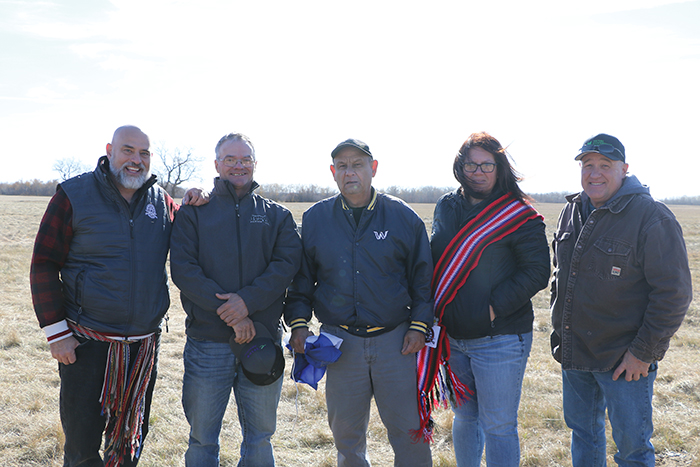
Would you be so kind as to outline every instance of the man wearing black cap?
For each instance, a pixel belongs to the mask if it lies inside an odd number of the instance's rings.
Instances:
[[[301,242],[291,213],[285,208],[254,193],[258,185],[253,179],[256,163],[254,147],[245,135],[232,133],[222,137],[216,147],[215,166],[218,174],[209,204],[203,209],[182,209],[173,227],[171,243],[171,266],[173,282],[180,288],[183,307],[187,314],[186,328],[187,342],[184,350],[183,405],[191,429],[188,449],[185,455],[186,466],[219,467],[219,435],[230,392],[234,390],[243,437],[239,465],[273,466],[274,458],[270,439],[276,429],[276,412],[282,385],[283,355],[279,343],[281,334],[280,323],[285,292],[300,264]]]
[[[322,325],[321,330],[342,338],[341,357],[327,368],[326,393],[329,422],[337,449],[339,467],[369,466],[366,443],[371,398],[374,397],[395,455],[395,466],[431,466],[430,444],[412,441],[412,433],[418,435],[420,424],[417,404],[416,373],[416,354],[425,344],[425,333],[433,319],[430,292],[432,261],[428,238],[423,221],[411,208],[399,199],[376,192],[371,184],[379,163],[373,157],[367,145],[359,140],[349,139],[339,144],[332,152],[333,163],[330,168],[341,194],[315,204],[304,213],[302,240],[304,251],[301,268],[290,289],[285,310],[285,319],[292,329],[291,345],[296,352],[303,353],[305,340],[311,334],[307,327],[313,311]]]
[[[615,461],[620,465],[655,465],[654,449],[650,441],[653,430],[651,404],[657,365],[668,348],[670,339],[680,326],[692,297],[692,284],[682,231],[672,212],[663,204],[652,199],[648,188],[627,172],[624,147],[617,138],[603,133],[586,140],[575,159],[580,161],[583,192],[566,197],[568,202],[561,213],[553,242],[555,267],[551,301],[553,331],[551,338],[553,356],[563,367],[563,401],[565,421],[572,430],[572,462],[574,466],[601,466],[606,464],[605,413],[607,409],[617,450]]]

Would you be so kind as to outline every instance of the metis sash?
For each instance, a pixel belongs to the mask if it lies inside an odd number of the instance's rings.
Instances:
[[[101,333],[69,321],[68,324],[73,333],[84,338],[109,343],[108,353],[103,387],[100,399],[102,411],[106,418],[104,463],[106,467],[119,467],[128,459],[132,460],[140,455],[146,394],[155,362],[156,338],[155,333],[139,336],[126,338],[116,335]],[[137,356],[131,361],[129,344],[141,341]]]
[[[432,425],[431,412],[435,405],[446,407],[448,399],[456,406],[467,400],[468,394],[473,395],[473,390],[464,385],[449,368],[450,346],[442,321],[445,308],[455,297],[458,291],[465,283],[470,273],[477,265],[485,248],[515,231],[529,220],[542,217],[532,206],[507,193],[488,205],[459,231],[448,245],[435,267],[431,285],[434,302],[435,321],[440,328],[435,348],[425,346],[418,354],[418,392],[420,420],[420,429],[412,433],[415,441],[432,442]]]

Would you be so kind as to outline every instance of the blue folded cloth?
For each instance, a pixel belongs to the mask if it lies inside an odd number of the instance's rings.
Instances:
[[[342,353],[339,349],[343,339],[326,333],[321,332],[319,336],[309,336],[305,343],[305,354],[296,353],[293,367],[291,377],[294,381],[305,383],[316,389],[319,381],[323,378],[327,365],[338,360]],[[292,350],[289,342],[286,347]]]

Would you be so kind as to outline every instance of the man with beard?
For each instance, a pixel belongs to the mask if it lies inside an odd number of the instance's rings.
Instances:
[[[150,175],[149,137],[138,128],[125,125],[117,129],[93,172],[80,175],[61,183],[47,208],[36,237],[30,275],[33,303],[38,320],[46,335],[52,355],[59,363],[61,423],[65,434],[64,466],[136,466],[147,430],[153,388],[156,380],[161,321],[169,306],[165,264],[174,214],[178,207],[167,193],[155,184],[156,177]],[[99,454],[103,431],[105,435],[104,463]]]

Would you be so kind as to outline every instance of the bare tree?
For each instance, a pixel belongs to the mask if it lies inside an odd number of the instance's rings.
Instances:
[[[54,171],[58,172],[61,178],[61,182],[69,179],[76,175],[89,171],[90,167],[82,162],[73,157],[58,160],[54,163],[53,168]]]
[[[198,172],[203,159],[192,155],[191,149],[180,149],[182,148],[169,149],[161,144],[154,149],[153,154],[156,155],[160,162],[158,167],[152,168],[153,173],[157,175],[159,184],[172,196],[180,196],[182,190],[180,186],[185,183],[192,180],[199,180]]]

